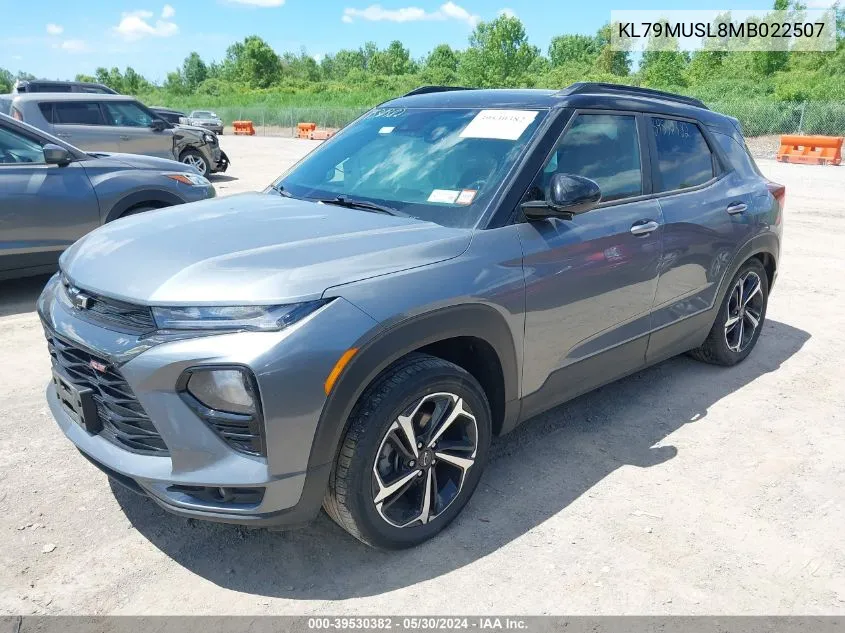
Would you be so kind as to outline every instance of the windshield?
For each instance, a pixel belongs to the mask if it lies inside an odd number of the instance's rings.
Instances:
[[[192,117],[197,118],[217,118],[215,113],[207,111],[195,111],[192,115]]]
[[[426,109],[418,108],[377,108],[367,114],[314,152],[274,183],[273,187],[297,198],[333,200],[340,196],[344,200],[376,203],[410,216],[452,227],[471,227],[477,223],[488,202],[526,147],[546,112],[535,110]]]

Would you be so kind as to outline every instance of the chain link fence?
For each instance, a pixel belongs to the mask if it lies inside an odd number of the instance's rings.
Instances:
[[[838,136],[845,136],[845,102],[778,102],[770,100],[725,98],[705,101],[710,109],[738,118],[753,154],[759,157],[773,157],[778,149],[777,137],[782,134],[814,134]],[[321,129],[340,129],[367,111],[367,107],[298,107],[278,108],[252,107],[225,107],[216,110],[228,127],[234,120],[252,120],[258,136],[296,137],[298,122],[313,122]]]
[[[225,107],[215,110],[227,126],[231,126],[233,121],[249,120],[253,122],[257,135],[268,136],[295,137],[298,123],[303,122],[315,123],[319,129],[340,129],[357,118],[369,109],[365,107],[292,107],[279,109],[256,107]]]

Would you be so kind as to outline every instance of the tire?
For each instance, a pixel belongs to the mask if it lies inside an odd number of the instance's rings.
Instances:
[[[185,149],[180,156],[180,162],[187,164],[199,170],[202,176],[207,177],[211,171],[211,167],[208,161],[202,153],[197,150],[191,149]]]
[[[704,344],[689,353],[695,359],[715,365],[732,366],[742,361],[751,353],[759,338],[765,321],[768,299],[768,279],[764,267],[757,258],[752,258],[744,263],[731,281],[714,323]],[[739,285],[742,285],[743,309],[739,309]],[[749,327],[753,328],[749,336],[748,331]]]
[[[330,517],[353,536],[370,546],[382,549],[401,549],[415,546],[435,536],[459,514],[475,490],[487,460],[492,432],[490,409],[485,393],[475,378],[457,365],[429,355],[414,353],[396,362],[379,375],[361,396],[350,414],[346,433],[333,466],[323,506]],[[408,432],[403,429],[412,429],[418,447],[411,452]],[[408,482],[390,495],[386,492],[400,481]],[[432,490],[427,517],[424,492]],[[466,459],[459,467],[453,459]]]

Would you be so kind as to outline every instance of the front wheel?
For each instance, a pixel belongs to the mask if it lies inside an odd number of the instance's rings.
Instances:
[[[759,339],[766,314],[768,297],[768,278],[764,268],[758,259],[753,258],[744,263],[731,282],[716,319],[706,340],[701,346],[690,353],[696,359],[713,364],[731,366],[741,362],[749,355]]]
[[[412,547],[433,537],[459,514],[475,490],[487,459],[491,436],[491,420],[488,401],[478,382],[462,368],[439,358],[421,354],[412,354],[384,371],[362,395],[350,416],[349,427],[333,468],[323,506],[332,519],[362,542],[378,548],[397,549]]]
[[[207,177],[210,172],[210,166],[207,160],[200,151],[192,149],[186,149],[180,156],[180,162],[188,165],[196,169],[202,176]]]

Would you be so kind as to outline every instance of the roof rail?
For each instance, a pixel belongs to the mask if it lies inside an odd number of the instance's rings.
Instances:
[[[425,85],[417,88],[401,96],[404,97],[432,93],[465,90],[472,90],[475,88],[456,86]]]
[[[650,97],[669,101],[673,101],[705,109],[710,109],[701,101],[694,98],[667,92],[646,88],[617,84],[593,82],[576,82],[557,93],[563,96],[588,93],[597,94],[614,94]]]

